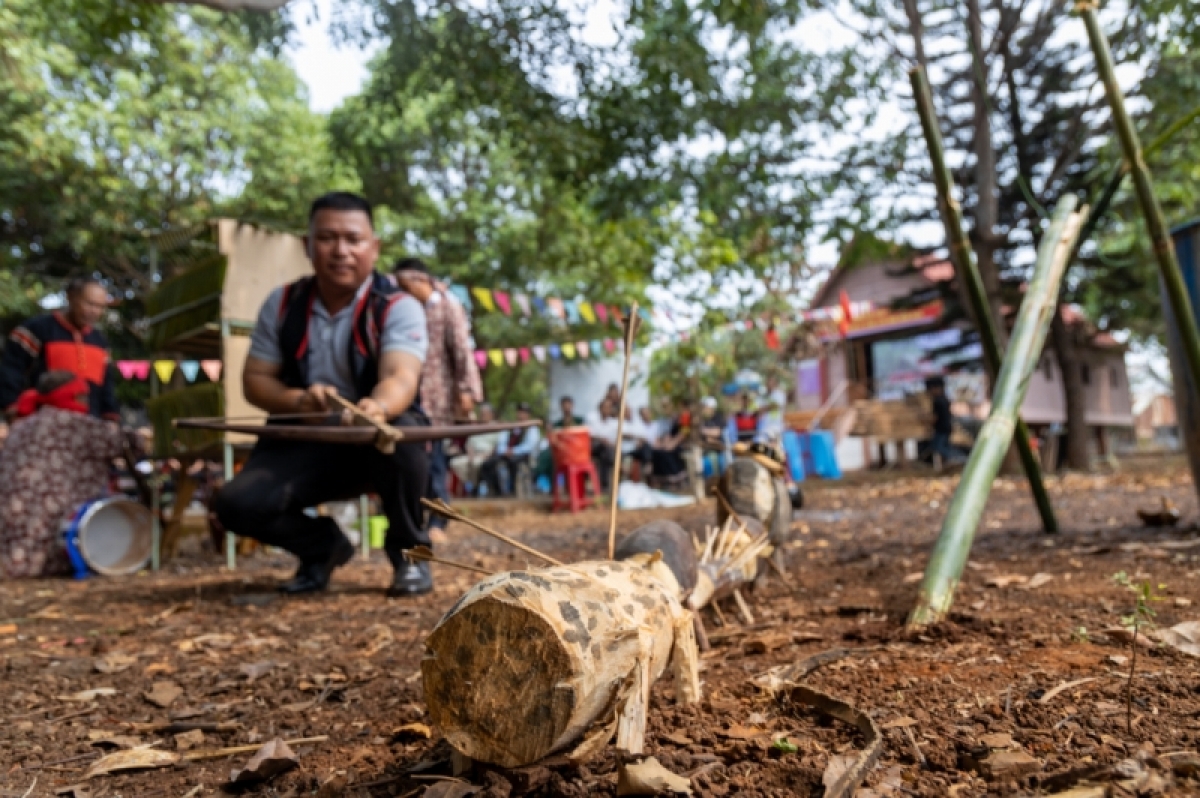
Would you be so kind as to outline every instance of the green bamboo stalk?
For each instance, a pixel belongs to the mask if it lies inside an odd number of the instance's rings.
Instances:
[[[1039,249],[1032,279],[1020,308],[1007,353],[997,378],[993,393],[993,406],[968,460],[929,561],[918,601],[908,620],[909,628],[919,628],[939,621],[950,609],[992,486],[1016,429],[1018,414],[1039,359],[1057,306],[1058,290],[1086,212],[1074,213],[1076,198],[1069,194],[1059,201],[1050,225]]]
[[[1138,135],[1124,105],[1124,98],[1117,81],[1108,41],[1099,24],[1094,0],[1080,0],[1075,7],[1084,22],[1100,76],[1105,87],[1113,118],[1113,122],[1128,165],[1174,316],[1192,380],[1200,385],[1200,331],[1161,208],[1155,194],[1150,172],[1144,159]]]
[[[993,381],[997,378],[1003,358],[996,320],[992,318],[982,278],[975,263],[969,240],[963,227],[961,208],[953,194],[951,174],[946,165],[942,140],[927,79],[923,69],[916,67],[909,72],[914,96],[931,159],[941,214],[946,230],[948,244],[957,275],[963,281],[980,336],[985,365]],[[1042,476],[1041,468],[1032,446],[1030,432],[1019,416],[1016,420],[1016,443],[1025,472],[1046,533],[1057,533],[1058,525]]]

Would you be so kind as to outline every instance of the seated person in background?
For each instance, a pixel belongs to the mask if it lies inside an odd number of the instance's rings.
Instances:
[[[727,423],[725,416],[720,410],[717,400],[713,397],[709,396],[702,399],[699,423],[697,428],[701,442],[706,448],[724,449],[726,444],[725,438]]]
[[[608,490],[616,455],[617,419],[617,406],[606,397],[600,404],[597,410],[590,414],[586,422],[591,438],[592,459],[599,474],[602,490]]]
[[[753,400],[750,392],[744,392],[741,397],[741,408],[735,413],[734,420],[738,442],[753,442],[758,429],[759,414],[753,405]]]
[[[581,426],[585,423],[584,419],[574,414],[574,409],[573,398],[570,396],[563,396],[560,400],[561,417],[553,424],[553,429],[560,429],[572,427]]]
[[[480,470],[480,479],[487,483],[490,495],[514,495],[518,467],[522,463],[530,463],[532,457],[537,452],[541,437],[539,427],[529,427],[522,429],[515,429],[502,434],[494,454],[483,463]],[[517,408],[517,421],[529,421],[532,417],[529,405],[521,402]],[[501,470],[507,474],[507,479],[501,480]]]
[[[757,442],[765,443],[777,446],[781,446],[785,423],[784,414],[787,404],[787,394],[776,375],[772,374],[767,377],[766,383],[767,393],[764,405],[761,410],[757,432],[755,438]]]
[[[686,466],[683,456],[682,445],[688,434],[688,430],[682,422],[681,415],[663,420],[655,425],[655,431],[660,432],[654,441],[651,453],[651,465],[655,483],[670,485],[683,481],[686,477]],[[650,412],[645,408],[647,418]]]
[[[651,468],[654,443],[658,439],[657,426],[651,416],[650,407],[642,407],[639,411],[637,416],[632,416],[628,408],[623,438],[622,453],[641,465],[644,476],[646,469]]]
[[[0,578],[11,579],[67,574],[71,568],[62,542],[61,525],[82,503],[94,500],[106,493],[110,461],[121,454],[127,439],[117,424],[88,414],[92,387],[86,379],[66,371],[55,370],[42,373],[37,388],[20,393],[13,409],[17,419],[11,426],[5,446],[0,453]]]
[[[467,437],[464,446],[464,453],[451,459],[449,466],[470,495],[477,495],[480,484],[480,471],[485,462],[494,455],[505,432],[497,432]],[[478,405],[479,423],[489,423],[495,420],[494,411],[488,403]]]

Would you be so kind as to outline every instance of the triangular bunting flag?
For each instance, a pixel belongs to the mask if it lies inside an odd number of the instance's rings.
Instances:
[[[530,349],[526,347],[521,347],[519,350],[520,359],[523,364],[528,362],[530,358]]]
[[[574,325],[580,323],[580,317],[578,308],[576,304],[573,300],[564,300],[563,303],[568,319],[568,323]]]
[[[497,367],[502,365],[504,361],[504,352],[498,349],[488,350],[488,356],[492,364]]]
[[[569,359],[573,359],[575,355],[575,346],[571,343],[566,343],[561,345],[561,350],[565,358]]]
[[[488,356],[486,350],[475,350],[474,355],[478,368],[482,369],[486,368],[488,361]]]
[[[603,345],[602,341],[597,339],[590,342],[590,351],[593,357],[600,357],[603,350]]]
[[[508,348],[504,350],[504,356],[505,360],[510,367],[516,366],[518,359],[518,353],[516,349],[512,348]]]
[[[595,314],[599,323],[607,323],[608,319],[608,311],[605,305],[598,303],[596,303],[593,308]]]
[[[565,319],[566,317],[564,309],[564,304],[562,300],[557,298],[551,298],[545,301],[551,314],[560,319]]]
[[[556,344],[551,344],[548,348],[549,353],[551,358],[556,360],[560,358],[561,352],[561,348]]]
[[[208,379],[214,383],[219,381],[222,373],[222,361],[213,359],[201,361],[201,367]]]
[[[578,302],[578,309],[581,316],[586,323],[595,323],[596,319],[591,305],[585,301]]]
[[[169,383],[176,367],[175,361],[169,360],[159,360],[154,362],[154,369],[161,382],[165,384]]]
[[[126,361],[124,360],[117,363],[118,370],[122,377],[128,380],[136,379],[141,380],[147,379],[149,375],[150,363],[147,361]]]
[[[589,355],[589,350],[590,348],[588,342],[584,341],[580,341],[575,344],[575,348],[581,358],[587,358]]]
[[[471,289],[472,294],[480,305],[486,310],[490,312],[496,310],[491,291],[482,287],[476,287]]]
[[[493,292],[493,297],[497,306],[506,315],[511,315],[511,304],[509,295],[505,292],[497,290]]]
[[[538,362],[544,362],[546,358],[546,347],[539,345],[531,347],[534,356]]]
[[[460,285],[453,285],[449,287],[450,294],[455,297],[468,311],[472,306],[470,294],[466,286]]]
[[[612,354],[615,351],[616,345],[615,341],[612,339],[604,339],[604,346],[605,350],[608,354]]]
[[[516,294],[514,300],[518,308],[522,311],[523,315],[527,317],[531,315],[530,298],[524,294]]]
[[[622,311],[618,306],[614,305],[610,307],[610,317],[618,326],[623,326],[625,321],[624,313]]]
[[[195,381],[199,374],[200,370],[200,363],[197,361],[182,361],[179,366],[184,375],[186,380],[190,383]]]
[[[534,297],[532,301],[534,308],[538,314],[545,315],[547,312],[547,305],[546,301],[539,297]]]

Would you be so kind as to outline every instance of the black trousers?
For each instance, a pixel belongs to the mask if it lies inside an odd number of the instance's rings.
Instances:
[[[219,492],[213,507],[224,529],[291,552],[303,563],[320,562],[328,558],[343,534],[334,519],[327,517],[310,517],[303,510],[329,501],[348,500],[369,491],[378,494],[389,522],[385,551],[394,566],[404,563],[402,552],[418,545],[430,546],[429,534],[423,527],[423,509],[420,501],[428,489],[428,457],[425,443],[398,444],[393,455],[386,455],[372,447],[262,439],[254,448],[243,470]],[[428,425],[422,415],[406,413],[392,424],[402,426]]]

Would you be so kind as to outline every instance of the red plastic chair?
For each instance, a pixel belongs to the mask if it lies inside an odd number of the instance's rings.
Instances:
[[[591,457],[590,432],[584,427],[573,427],[553,432],[551,442],[554,464],[552,512],[557,512],[569,506],[573,514],[594,505],[600,491],[599,477]],[[591,493],[587,492],[585,479],[591,479]],[[565,489],[566,497],[561,494]]]

